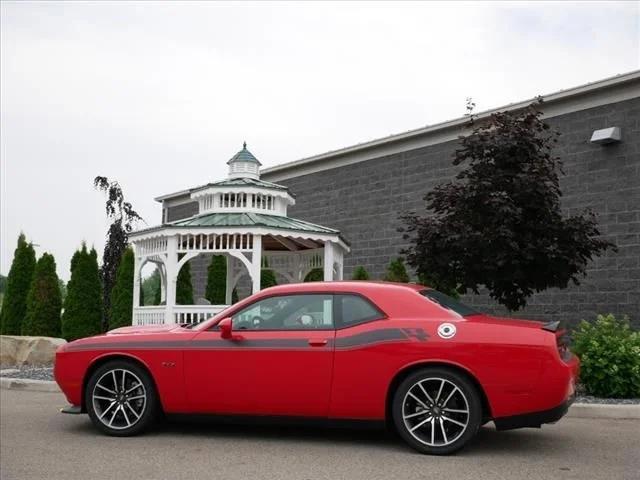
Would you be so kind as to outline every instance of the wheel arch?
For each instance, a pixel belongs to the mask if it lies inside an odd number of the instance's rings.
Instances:
[[[392,406],[393,402],[393,396],[402,381],[408,376],[416,371],[429,367],[438,367],[447,369],[464,375],[475,387],[481,397],[483,424],[492,418],[491,406],[485,391],[478,379],[470,370],[463,366],[455,363],[439,360],[426,360],[416,362],[405,366],[397,372],[391,381],[387,390],[385,402],[385,421],[389,427],[393,424]]]
[[[130,354],[121,352],[110,352],[101,355],[93,359],[89,365],[83,377],[81,395],[81,411],[86,414],[87,410],[85,404],[86,388],[89,380],[94,372],[103,365],[109,361],[120,360],[127,361],[136,365],[146,371],[152,381],[156,394],[158,391],[158,386],[151,370],[147,364],[140,358]],[[158,397],[161,410],[162,408],[162,400],[158,394]]]

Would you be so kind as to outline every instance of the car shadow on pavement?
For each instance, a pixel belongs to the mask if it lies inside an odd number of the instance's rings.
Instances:
[[[395,433],[382,427],[358,426],[343,426],[339,425],[331,427],[303,424],[272,423],[252,424],[244,420],[238,421],[221,420],[216,417],[202,417],[198,416],[160,421],[152,430],[137,438],[187,436],[220,440],[230,440],[282,442],[295,442],[322,447],[328,445],[356,445],[371,448],[410,454],[414,452]],[[521,456],[552,450],[558,453],[564,451],[567,440],[561,431],[549,431],[550,427],[543,429],[527,429],[499,432],[490,424],[481,428],[476,436],[458,455],[473,457],[493,454]],[[71,429],[82,435],[100,435],[88,421],[66,425]]]

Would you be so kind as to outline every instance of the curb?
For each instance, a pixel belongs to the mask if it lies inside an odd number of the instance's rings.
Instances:
[[[569,408],[566,418],[598,419],[629,419],[640,420],[640,404],[597,404],[575,403]],[[61,392],[56,382],[52,381],[24,379],[0,377],[0,388],[4,389],[15,390],[57,393]]]
[[[599,404],[575,403],[568,409],[567,418],[599,419],[631,419],[640,420],[640,404]]]
[[[4,389],[43,392],[50,392],[57,393],[61,392],[56,382],[52,381],[25,379],[0,377],[0,388]]]

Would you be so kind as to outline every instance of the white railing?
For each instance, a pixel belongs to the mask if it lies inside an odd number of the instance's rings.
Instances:
[[[196,323],[210,318],[226,308],[226,305],[181,305],[173,307],[174,323],[178,324],[185,323]],[[166,306],[142,306],[134,308],[133,313],[133,325],[161,325],[165,323]]]
[[[188,323],[195,323],[209,319],[218,313],[227,308],[227,305],[188,305],[190,306],[180,305],[173,308],[175,323],[181,324]]]
[[[133,313],[133,325],[160,325],[165,323],[165,306],[143,306],[134,308]]]

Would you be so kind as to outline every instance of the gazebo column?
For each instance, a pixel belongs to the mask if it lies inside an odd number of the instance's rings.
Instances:
[[[257,293],[261,288],[261,283],[262,249],[262,235],[253,235],[253,245],[252,256],[251,269],[249,273],[252,280],[252,293]]]
[[[175,323],[174,309],[176,302],[177,268],[178,261],[177,248],[178,240],[176,234],[167,238],[167,254],[165,262],[166,291],[165,312],[165,324],[170,324]]]
[[[232,303],[233,280],[234,272],[234,258],[230,255],[226,255],[226,279],[225,302],[226,305],[231,305]]]
[[[324,281],[330,281],[334,280],[333,273],[333,268],[335,256],[334,253],[334,246],[332,242],[326,240],[324,247],[324,257],[323,261],[324,277]]]
[[[141,258],[134,254],[134,273],[133,296],[133,305],[134,311],[138,307],[140,307],[140,290],[141,284],[140,279],[141,263]]]

